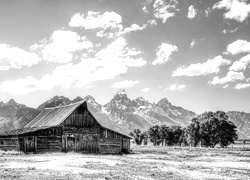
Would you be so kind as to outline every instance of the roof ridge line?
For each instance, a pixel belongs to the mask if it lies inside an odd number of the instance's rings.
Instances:
[[[79,104],[80,104],[86,101],[85,98],[84,100],[73,103],[72,103],[65,105],[53,107],[43,108],[45,109],[49,109],[47,110],[52,109],[53,109],[65,107],[74,105]]]

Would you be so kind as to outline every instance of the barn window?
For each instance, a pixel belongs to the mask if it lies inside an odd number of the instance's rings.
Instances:
[[[2,146],[4,144],[2,140],[1,139],[0,143]]]

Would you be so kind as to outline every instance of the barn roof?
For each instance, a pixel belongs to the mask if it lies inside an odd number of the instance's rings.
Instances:
[[[75,110],[80,106],[87,102],[84,100],[79,102],[72,104],[61,106],[50,108],[46,108],[39,114],[29,123],[21,129],[19,129],[12,131],[1,133],[0,135],[8,136],[9,135],[15,135],[27,133],[49,128],[58,126]],[[111,121],[108,116],[94,110],[95,109],[88,108],[88,105],[87,108],[92,115],[102,127],[116,132],[125,136],[131,138],[131,137],[117,127],[114,122]]]
[[[60,125],[69,115],[81,105],[85,102],[83,101],[81,101],[76,103],[62,106],[54,107],[50,108],[46,108],[39,114],[29,123],[23,128],[45,127],[51,127]]]

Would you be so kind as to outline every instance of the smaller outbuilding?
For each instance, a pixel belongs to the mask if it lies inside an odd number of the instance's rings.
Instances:
[[[0,150],[19,150],[28,153],[62,152],[71,152],[94,153],[128,153],[130,150],[130,141],[131,137],[117,128],[115,124],[110,119],[103,116],[95,115],[88,108],[87,101],[82,101],[73,104],[45,109],[29,123],[24,128],[8,132],[0,133]]]

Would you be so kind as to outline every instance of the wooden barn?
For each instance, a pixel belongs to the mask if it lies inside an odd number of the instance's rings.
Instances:
[[[120,152],[128,153],[130,150],[130,141],[131,137],[119,130],[112,121],[107,118],[98,117],[94,117],[88,108],[86,101],[81,101],[73,104],[45,109],[36,117],[22,129],[17,130],[0,134],[0,149],[5,150],[20,150],[26,153],[62,152],[71,152],[94,153],[122,153]]]

